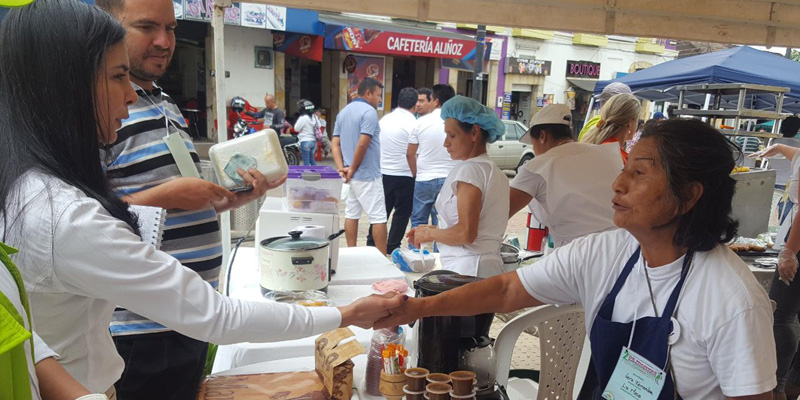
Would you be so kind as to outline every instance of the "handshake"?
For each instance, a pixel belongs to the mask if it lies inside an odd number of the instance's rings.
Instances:
[[[419,311],[414,307],[417,302],[406,295],[391,293],[380,295],[373,295],[359,299],[349,305],[338,308],[342,315],[341,327],[356,326],[365,329],[373,328],[377,329],[406,324],[414,321],[420,317]]]

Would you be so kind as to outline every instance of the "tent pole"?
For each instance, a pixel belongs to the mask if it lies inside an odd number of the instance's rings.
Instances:
[[[591,113],[592,115],[593,108],[595,101],[594,95],[593,95],[591,96],[590,97],[590,102],[588,107],[586,116],[584,120],[584,125],[591,117]]]
[[[215,108],[217,124],[217,143],[227,142],[227,126],[224,53],[224,18],[225,8],[231,6],[231,0],[214,0],[214,9],[212,23],[214,46],[214,60],[213,71],[215,71]],[[221,293],[226,293],[228,264],[230,259],[231,249],[230,212],[226,211],[220,214],[220,218],[222,242],[222,264],[219,289]]]

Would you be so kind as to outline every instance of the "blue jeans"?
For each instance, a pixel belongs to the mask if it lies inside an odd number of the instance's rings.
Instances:
[[[303,165],[316,165],[315,158],[314,160],[317,145],[316,141],[305,141],[300,143],[300,148],[303,161]]]
[[[414,191],[414,195],[411,218],[411,227],[428,224],[430,219],[430,224],[434,225],[438,225],[438,214],[435,208],[435,203],[446,178],[438,178],[429,181],[415,182]]]

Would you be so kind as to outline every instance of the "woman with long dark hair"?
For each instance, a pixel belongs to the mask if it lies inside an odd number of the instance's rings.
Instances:
[[[735,164],[733,144],[708,125],[698,121],[671,120],[648,126],[630,153],[628,162],[612,185],[615,230],[585,236],[555,250],[551,255],[528,267],[428,297],[411,299],[375,328],[406,323],[426,316],[463,316],[494,312],[506,312],[539,305],[580,303],[584,307],[597,381],[592,399],[739,399],[768,400],[775,385],[776,361],[771,326],[771,308],[768,297],[744,262],[724,244],[736,235],[737,223],[729,217],[736,182],[729,175]]]
[[[122,120],[128,117],[127,106],[137,99],[128,79],[128,56],[123,42],[125,31],[111,16],[96,8],[74,0],[40,0],[29,6],[8,12],[0,27],[0,212],[0,231],[4,242],[21,250],[12,257],[18,266],[29,294],[31,313],[39,334],[60,356],[59,361],[68,372],[91,391],[111,393],[124,367],[110,336],[107,326],[117,304],[190,337],[219,344],[246,341],[259,342],[301,338],[351,324],[367,327],[386,312],[385,307],[401,303],[402,297],[366,299],[345,307],[311,309],[279,303],[250,303],[223,297],[194,272],[180,265],[177,260],[140,240],[134,215],[110,190],[99,154],[100,146],[114,142]],[[253,186],[266,184],[250,180]]]

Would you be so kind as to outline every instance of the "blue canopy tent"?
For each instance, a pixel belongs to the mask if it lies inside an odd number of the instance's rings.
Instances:
[[[800,113],[800,63],[766,52],[743,46],[666,62],[623,76],[617,79],[597,82],[594,91],[596,96],[602,92],[603,88],[612,82],[619,82],[627,84],[637,97],[653,101],[677,101],[679,91],[674,88],[681,85],[708,83],[746,83],[773,86],[788,87],[791,91],[785,95],[782,112]],[[776,99],[774,95],[753,95],[746,98],[746,108],[770,110],[775,108]],[[705,94],[687,95],[685,102],[702,106],[705,101]],[[737,96],[722,96],[721,108],[735,108]]]

